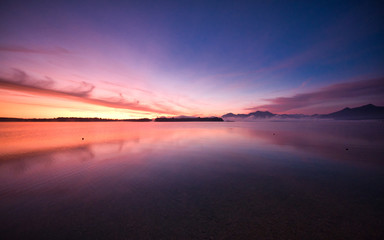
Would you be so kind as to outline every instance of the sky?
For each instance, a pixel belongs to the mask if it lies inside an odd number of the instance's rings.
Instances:
[[[220,116],[227,113],[247,113],[258,110],[276,113],[301,113],[305,114],[328,113],[347,107],[356,107],[370,103],[384,106],[384,18],[382,1],[143,1],[6,1],[0,2],[0,117],[45,118],[60,117],[143,118],[152,118],[162,116]]]

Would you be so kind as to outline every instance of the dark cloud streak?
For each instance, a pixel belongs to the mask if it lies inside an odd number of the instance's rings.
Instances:
[[[149,106],[143,105],[137,101],[129,102],[124,99],[120,99],[116,101],[109,99],[99,99],[91,97],[91,94],[95,87],[94,85],[86,82],[81,82],[79,86],[66,90],[61,90],[50,88],[56,83],[53,79],[46,77],[46,79],[33,79],[24,72],[16,69],[14,75],[10,78],[0,78],[0,89],[5,89],[15,91],[20,91],[40,95],[64,98],[85,103],[108,107],[132,110],[166,114],[178,114],[171,109],[155,109]]]
[[[260,109],[267,109],[274,112],[281,112],[299,108],[310,107],[319,104],[336,102],[345,100],[368,99],[376,99],[379,97],[384,100],[384,78],[378,78],[367,80],[334,84],[317,91],[307,93],[297,94],[291,97],[279,97],[271,99],[265,99],[271,103],[269,104],[261,105],[245,109],[253,111]],[[367,104],[365,102],[361,104]]]
[[[38,54],[68,54],[72,53],[70,51],[66,49],[61,47],[47,48],[29,48],[21,46],[11,45],[1,45],[0,47],[0,51],[11,52],[21,53]]]

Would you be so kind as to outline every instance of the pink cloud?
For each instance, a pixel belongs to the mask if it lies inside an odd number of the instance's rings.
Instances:
[[[150,106],[142,104],[137,100],[131,101],[127,101],[121,94],[118,99],[114,98],[95,98],[90,95],[95,88],[95,85],[83,81],[72,87],[58,90],[54,86],[56,82],[52,79],[48,77],[44,79],[36,79],[32,78],[24,72],[19,70],[15,70],[15,74],[10,78],[0,78],[0,89],[5,89],[14,91],[25,92],[40,95],[64,98],[91,104],[108,107],[156,113],[167,114],[179,114],[179,112],[175,111],[168,107],[160,108],[154,108]]]

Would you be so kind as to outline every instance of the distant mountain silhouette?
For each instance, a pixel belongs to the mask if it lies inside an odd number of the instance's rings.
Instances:
[[[355,120],[376,119],[384,119],[384,107],[382,107],[376,106],[372,104],[368,104],[360,107],[352,108],[345,108],[342,110],[332,113],[328,114],[320,115],[317,117],[324,118],[328,118],[344,120]]]
[[[247,114],[237,114],[229,113],[222,116],[224,118],[233,117],[248,118],[246,117],[263,118],[270,118],[276,116],[276,114],[271,113],[267,111],[258,111]]]
[[[384,119],[384,107],[371,104],[366,105],[354,108],[345,108],[339,111],[327,114],[316,114],[312,115],[296,114],[275,114],[268,111],[258,111],[247,114],[238,114],[228,113],[222,116],[222,118],[216,117],[203,117],[205,118],[186,116],[182,116],[171,118],[164,118],[166,117],[157,118],[153,121],[160,122],[182,122],[213,121],[217,122],[225,120],[228,121],[246,121],[274,119],[274,120],[285,119],[324,119],[347,120],[365,120]],[[53,118],[32,118],[28,119],[18,118],[8,118],[0,117],[0,122],[97,122],[118,121],[141,122],[149,122],[153,120],[146,118],[138,119],[114,119],[92,118],[63,117]]]
[[[255,111],[257,112],[252,112],[248,114],[237,114],[229,113],[222,116],[222,118],[227,118],[225,119],[232,118],[240,118],[247,119],[245,118],[252,119],[263,119],[276,118],[280,118],[285,119],[290,118],[295,119],[306,118],[310,117],[308,115],[300,114],[275,114],[268,111]]]
[[[384,107],[376,106],[372,104],[368,104],[360,107],[352,108],[345,108],[342,110],[333,113],[325,114],[303,115],[305,114],[275,114],[268,111],[260,111],[252,112],[248,114],[237,114],[229,113],[222,116],[225,120],[230,120],[234,121],[239,120],[243,120],[248,121],[264,119],[318,119],[316,118],[323,119],[350,120],[361,120],[380,119],[384,119]]]

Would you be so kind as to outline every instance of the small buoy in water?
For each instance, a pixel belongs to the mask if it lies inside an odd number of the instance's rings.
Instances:
[[[81,139],[84,140],[84,138]]]
[[[275,133],[272,134],[275,135]]]
[[[350,149],[347,148],[344,150],[348,151]]]

